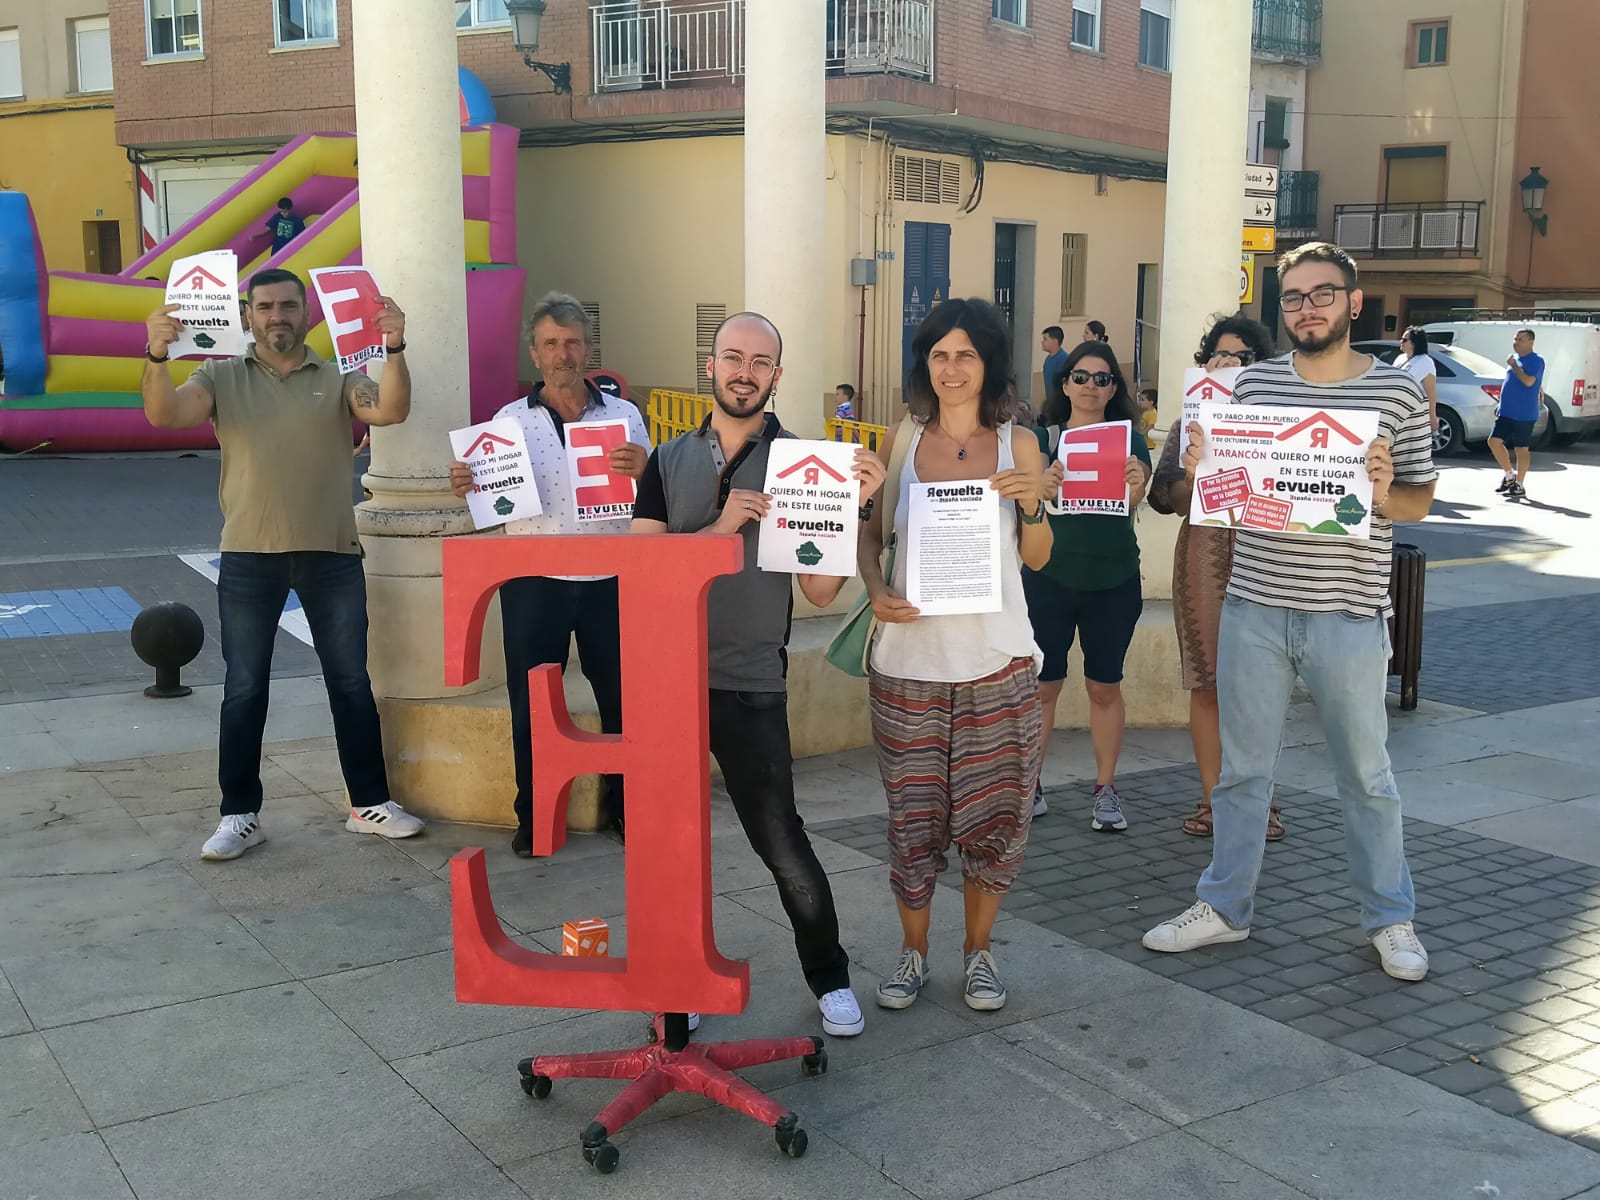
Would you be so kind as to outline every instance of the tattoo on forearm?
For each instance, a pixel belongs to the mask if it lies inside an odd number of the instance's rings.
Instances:
[[[379,407],[380,399],[378,386],[371,378],[362,377],[353,386],[353,393],[357,409],[373,409]]]

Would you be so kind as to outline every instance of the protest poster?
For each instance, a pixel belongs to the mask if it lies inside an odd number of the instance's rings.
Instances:
[[[1371,537],[1372,485],[1366,470],[1367,446],[1378,436],[1379,416],[1376,411],[1288,406],[1203,404],[1200,419],[1205,432],[1204,453],[1196,469],[1190,524],[1364,539]]]
[[[388,355],[386,337],[375,324],[383,311],[382,294],[370,272],[364,267],[315,268],[309,273],[331,336],[339,371],[344,374],[354,371],[373,361],[384,362]]]
[[[1200,407],[1207,403],[1231,403],[1238,376],[1243,367],[1230,367],[1209,371],[1202,367],[1186,367],[1184,374],[1184,394],[1182,400],[1182,429],[1186,431],[1191,423],[1200,420]]]
[[[907,528],[907,599],[926,616],[999,612],[1002,606],[1001,584],[1000,497],[985,480],[912,485]]]
[[[852,577],[857,571],[856,552],[859,524],[859,484],[852,474],[856,444],[780,438],[771,443],[764,489],[772,499],[758,535],[758,566],[766,571]]]
[[[580,523],[631,518],[636,494],[634,479],[612,470],[609,461],[609,452],[627,443],[629,427],[625,418],[569,423],[565,426],[567,460],[575,518]]]
[[[165,304],[180,306],[172,315],[182,326],[181,335],[168,347],[168,354],[175,358],[195,356],[231,356],[243,353],[245,342],[240,310],[237,257],[232,250],[216,250],[177,259],[171,268],[166,289]]]
[[[1065,469],[1057,508],[1062,513],[1122,516],[1129,515],[1126,463],[1131,451],[1131,422],[1124,420],[1062,429],[1056,456]]]
[[[466,497],[475,528],[481,529],[542,514],[542,504],[533,475],[523,430],[519,422],[511,418],[500,418],[484,423],[450,431],[449,436],[455,458],[467,464],[471,471],[474,485]]]

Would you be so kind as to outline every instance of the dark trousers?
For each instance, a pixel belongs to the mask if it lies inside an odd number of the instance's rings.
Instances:
[[[580,667],[594,694],[603,733],[621,733],[621,673],[617,583],[615,578],[590,581],[574,581],[530,576],[507,581],[499,587],[517,792],[513,806],[520,828],[532,827],[532,752],[527,674],[536,667],[554,663],[565,672],[571,644],[576,636]],[[624,793],[621,775],[605,776],[605,807],[608,818],[621,819],[624,813]]]
[[[367,670],[367,610],[364,572],[360,555],[308,551],[280,553],[222,553],[217,589],[226,676],[220,718],[218,777],[223,815],[259,812],[261,807],[260,756],[268,708],[270,673],[278,622],[292,587],[303,606],[327,689],[342,771],[352,806],[360,809],[389,801],[380,724]]]
[[[723,773],[724,781],[749,842],[772,874],[793,929],[799,958],[808,985],[816,996],[849,986],[849,960],[839,941],[838,919],[829,881],[807,837],[795,803],[786,694],[711,690],[709,696],[710,749]]]

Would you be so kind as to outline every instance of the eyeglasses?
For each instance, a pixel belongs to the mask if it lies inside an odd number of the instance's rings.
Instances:
[[[1254,352],[1249,350],[1236,350],[1232,351],[1219,351],[1220,354],[1236,359],[1240,366],[1250,365],[1256,361],[1256,356]]]
[[[1280,308],[1286,312],[1295,312],[1300,310],[1308,299],[1314,308],[1326,308],[1333,304],[1337,294],[1343,292],[1348,293],[1351,289],[1341,285],[1320,285],[1305,293],[1293,291],[1282,293],[1279,299]]]
[[[1092,383],[1097,387],[1105,387],[1112,386],[1116,381],[1116,376],[1109,372],[1090,372],[1075,369],[1069,373],[1068,377],[1071,382],[1080,386]]]
[[[724,370],[731,374],[738,374],[746,371],[759,382],[764,382],[772,378],[778,366],[772,359],[762,356],[747,359],[742,354],[730,350],[717,354],[717,360]]]

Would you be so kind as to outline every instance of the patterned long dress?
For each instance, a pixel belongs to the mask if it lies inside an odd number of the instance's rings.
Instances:
[[[1174,501],[1186,478],[1180,457],[1183,440],[1181,419],[1172,425],[1152,479],[1148,497],[1152,508],[1161,513],[1177,513],[1184,518],[1175,544],[1172,585],[1174,618],[1179,646],[1183,686],[1189,690],[1214,690],[1216,686],[1217,643],[1222,606],[1233,563],[1234,534],[1229,530],[1208,526],[1191,526]]]

